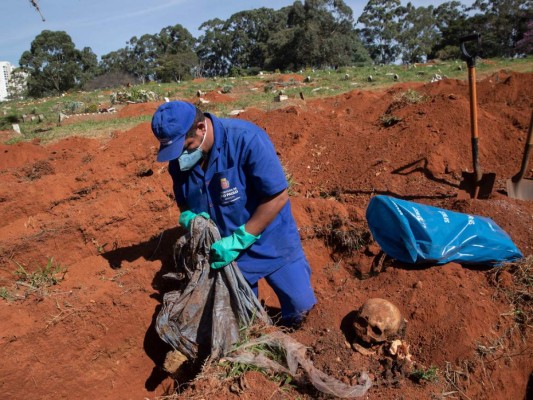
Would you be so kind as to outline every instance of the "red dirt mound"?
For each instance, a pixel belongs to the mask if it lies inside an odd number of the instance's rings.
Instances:
[[[448,397],[478,399],[524,399],[533,364],[530,325],[518,325],[508,293],[518,285],[508,271],[466,268],[458,264],[413,268],[383,257],[378,246],[372,242],[355,251],[341,251],[330,244],[334,225],[350,233],[369,232],[364,215],[371,196],[384,194],[457,211],[490,217],[507,232],[526,257],[533,254],[533,203],[507,198],[504,182],[518,171],[532,105],[533,75],[502,72],[478,82],[480,164],[486,172],[495,172],[497,177],[493,193],[488,200],[460,200],[456,198],[461,171],[471,170],[468,87],[465,81],[445,80],[430,84],[401,84],[380,92],[355,91],[334,97],[300,103],[268,112],[250,108],[238,116],[253,121],[268,132],[291,179],[293,211],[299,225],[306,254],[311,264],[318,303],[301,328],[290,334],[307,346],[317,368],[350,384],[365,369],[375,379],[367,397],[379,399]],[[168,348],[157,336],[153,324],[166,288],[160,275],[172,265],[171,247],[182,231],[176,228],[178,217],[166,165],[155,162],[158,145],[147,122],[127,131],[106,140],[71,138],[46,146],[34,142],[0,147],[0,287],[5,287],[0,304],[0,348],[4,356],[0,368],[0,387],[6,398],[130,399],[163,397],[192,377],[173,379],[161,368]],[[437,381],[418,384],[405,376],[378,353],[366,356],[349,348],[344,325],[353,311],[370,297],[382,297],[396,304],[407,321],[405,339],[419,368],[437,367]],[[234,385],[215,376],[201,376],[175,398],[325,398],[307,387],[283,388],[253,371]],[[28,272],[44,266],[53,258],[52,266],[59,265],[65,279],[45,290],[34,290],[32,282],[24,281],[21,266]],[[153,114],[159,103],[126,105],[116,117]],[[278,306],[270,289],[261,285],[261,297],[270,308]]]
[[[278,82],[287,82],[292,81],[299,82],[303,82],[305,78],[304,77],[304,76],[297,74],[282,74],[284,75],[275,76],[274,80]]]
[[[121,107],[120,108],[117,114],[118,118],[123,118],[144,115],[152,115],[160,104],[160,102],[150,102],[146,103],[127,104]]]
[[[211,91],[202,96],[204,99],[210,102],[217,103],[226,103],[231,102],[235,100],[234,96],[227,94],[222,93],[218,91]]]

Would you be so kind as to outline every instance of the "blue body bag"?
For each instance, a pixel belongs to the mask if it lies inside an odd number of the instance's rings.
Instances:
[[[375,240],[386,254],[400,262],[416,264],[420,263],[443,264],[450,262],[455,262],[467,264],[485,264],[494,265],[515,260],[523,256],[506,232],[505,232],[489,218],[460,213],[385,196],[380,195],[372,198],[367,209],[366,216],[370,230]]]

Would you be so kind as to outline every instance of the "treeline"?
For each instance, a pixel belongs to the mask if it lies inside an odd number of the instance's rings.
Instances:
[[[459,38],[475,31],[483,34],[483,57],[509,57],[532,53],[533,46],[532,0],[476,0],[469,8],[458,1],[449,1],[438,6],[416,7],[409,3],[405,6],[398,0],[369,0],[358,20],[354,21],[352,9],[341,0],[304,0],[278,10],[263,8],[235,13],[228,20],[214,19],[205,22],[198,28],[203,34],[197,39],[180,24],[163,28],[159,33],[132,37],[125,47],[102,56],[100,62],[89,47],[78,51],[67,32],[43,30],[32,42],[31,49],[23,53],[19,62],[22,70],[28,74],[28,95],[38,97],[79,87],[111,86],[125,80],[172,82],[200,76],[232,76],[254,74],[261,70],[298,70],[304,68],[335,68],[363,63],[414,63],[436,58],[459,58],[458,47]]]

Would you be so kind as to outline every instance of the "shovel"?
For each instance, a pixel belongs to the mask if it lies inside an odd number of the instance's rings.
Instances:
[[[476,77],[475,62],[475,56],[471,56],[466,50],[465,43],[476,40],[479,46],[482,37],[477,33],[461,38],[460,43],[460,47],[463,58],[466,60],[468,68],[468,74],[470,98],[470,117],[473,167],[474,173],[462,172],[462,181],[459,186],[458,199],[474,198],[479,199],[486,199],[491,195],[495,180],[495,173],[482,173],[478,160],[478,135],[477,112]]]
[[[522,200],[533,200],[533,180],[522,179],[527,168],[530,150],[533,144],[533,137],[532,133],[533,121],[533,113],[532,113],[525,147],[520,171],[510,179],[507,180],[507,191],[509,197]]]

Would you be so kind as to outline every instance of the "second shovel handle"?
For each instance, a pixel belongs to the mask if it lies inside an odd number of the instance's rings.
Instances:
[[[532,135],[533,127],[533,111],[530,120],[529,129],[523,156],[520,171],[512,179],[513,182],[516,182],[521,179],[524,175],[526,171],[528,163],[530,150],[533,145],[533,133]]]

